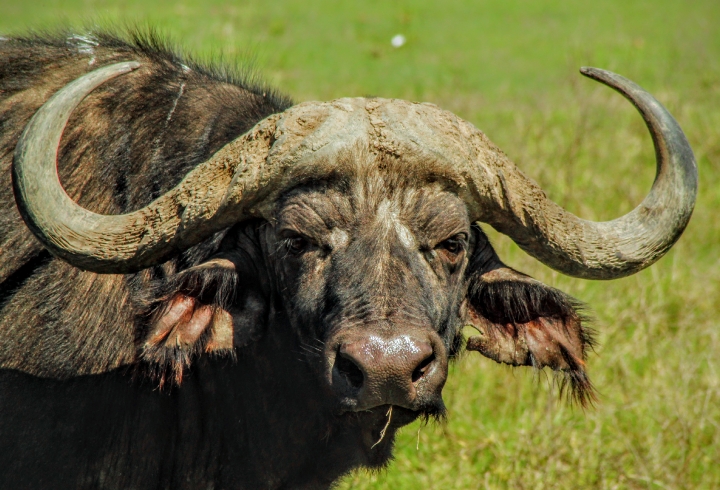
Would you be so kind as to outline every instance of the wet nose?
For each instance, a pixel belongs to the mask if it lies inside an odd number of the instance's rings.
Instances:
[[[439,341],[419,338],[409,335],[402,335],[389,338],[373,336],[347,341],[339,346],[336,357],[332,375],[334,387],[353,402],[355,410],[364,410],[387,404],[400,406],[411,409],[417,409],[420,405],[433,402],[441,396],[441,391],[447,377],[447,358],[444,347]]]

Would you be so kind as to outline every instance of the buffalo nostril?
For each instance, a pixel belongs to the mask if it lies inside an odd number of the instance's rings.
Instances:
[[[427,357],[422,361],[418,365],[415,369],[412,374],[412,382],[414,383],[420,380],[425,374],[435,359],[435,354],[433,353]]]
[[[364,379],[364,376],[361,370],[353,360],[340,353],[336,357],[335,369],[336,368],[338,372],[346,378],[351,387],[358,389],[362,387]]]

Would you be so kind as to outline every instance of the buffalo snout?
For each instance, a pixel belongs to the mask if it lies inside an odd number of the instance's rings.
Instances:
[[[341,399],[343,407],[350,411],[368,410],[383,405],[394,405],[416,411],[425,409],[430,406],[442,406],[441,392],[446,380],[448,363],[446,349],[436,333],[407,333],[385,336],[363,332],[343,338],[335,343],[334,358],[330,359],[330,377],[333,389]]]

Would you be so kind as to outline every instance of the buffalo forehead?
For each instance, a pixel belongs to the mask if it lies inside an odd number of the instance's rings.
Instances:
[[[469,225],[468,213],[464,203],[458,196],[437,183],[421,184],[414,182],[404,182],[401,175],[384,176],[366,175],[353,175],[351,185],[345,183],[334,186],[321,185],[319,189],[311,187],[296,188],[282,202],[277,214],[277,228],[279,232],[288,229],[317,238],[336,232],[337,242],[346,242],[348,237],[345,232],[369,227],[386,237],[387,233],[394,232],[407,248],[435,245],[430,242],[444,239],[466,230]]]
[[[431,104],[414,103],[402,100],[373,98],[346,98],[324,103],[312,102],[300,104],[286,111],[277,124],[274,143],[269,155],[269,159],[281,159],[289,164],[285,180],[286,185],[305,177],[316,176],[320,173],[337,171],[336,161],[338,156],[348,152],[366,152],[370,154],[390,155],[402,161],[406,171],[432,178],[442,178],[462,186],[462,171],[476,159],[476,153],[469,142],[471,132],[476,130],[470,125],[456,116]],[[377,160],[369,158],[364,160],[356,160],[353,165],[377,165]]]

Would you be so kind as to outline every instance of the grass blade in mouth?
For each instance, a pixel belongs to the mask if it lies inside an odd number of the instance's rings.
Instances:
[[[386,414],[387,418],[387,422],[383,428],[380,432],[380,436],[377,442],[371,446],[371,450],[372,449],[378,445],[384,438],[387,430],[390,424],[392,416],[392,410],[393,406],[391,405],[387,413]]]

